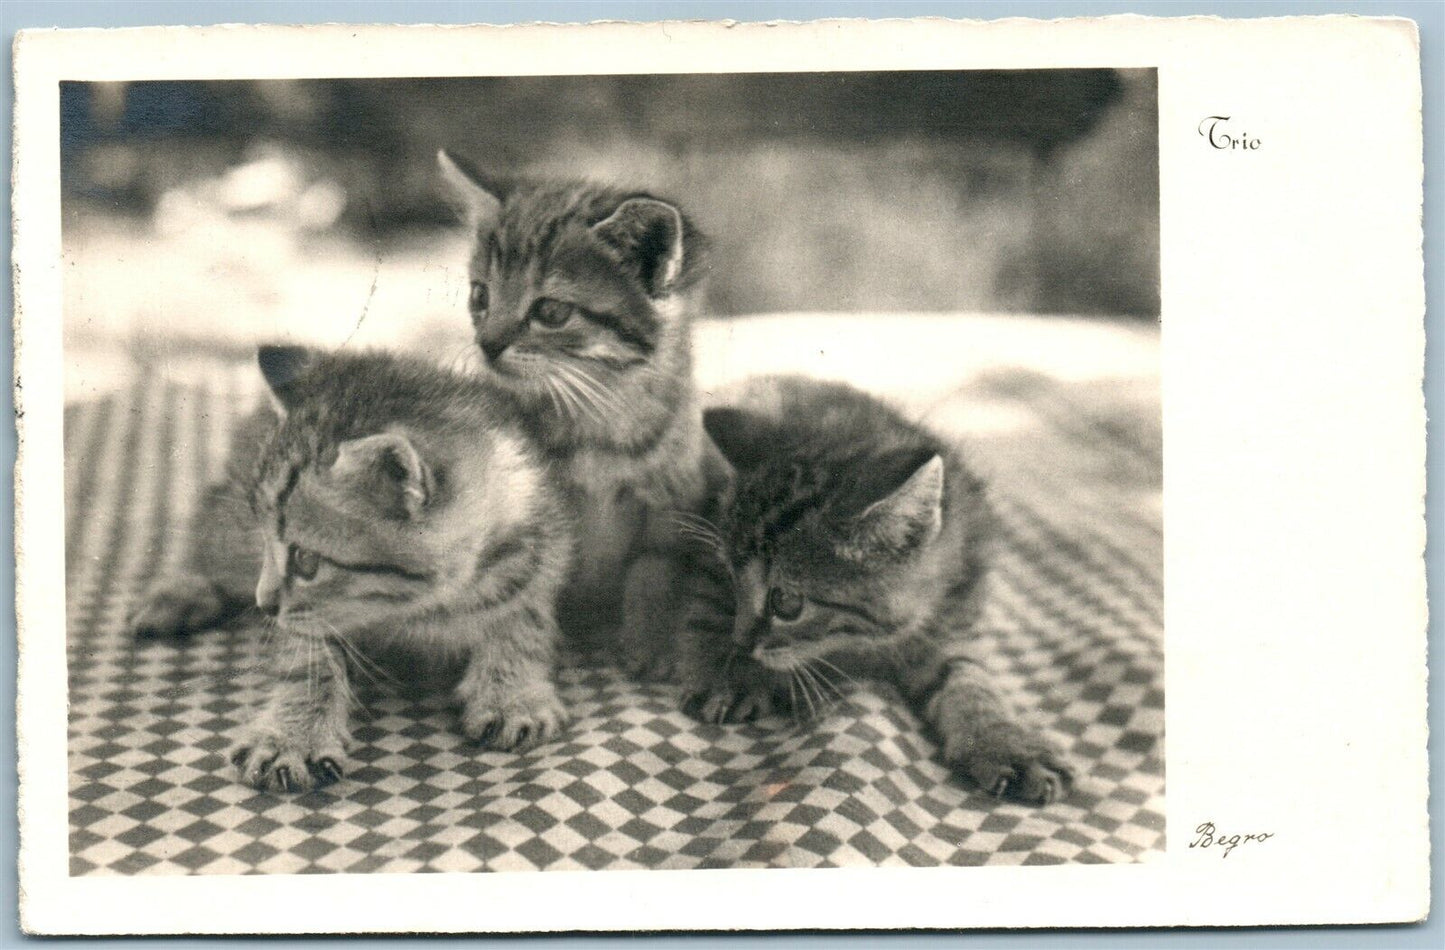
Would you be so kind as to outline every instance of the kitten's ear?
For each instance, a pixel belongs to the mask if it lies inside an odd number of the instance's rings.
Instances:
[[[944,462],[940,455],[932,454],[898,487],[885,497],[869,505],[857,518],[852,546],[864,553],[900,555],[910,553],[935,538],[942,526],[942,505],[944,485]]]
[[[370,497],[380,501],[380,506],[388,515],[405,520],[415,519],[426,507],[434,493],[435,481],[432,471],[408,437],[402,433],[391,431],[347,441],[339,445],[337,458],[331,469],[333,475],[351,482]]]
[[[727,407],[706,409],[703,414],[703,425],[706,432],[723,456],[735,470],[750,470],[763,461],[767,453],[767,444],[772,425],[766,418],[745,410]]]
[[[659,297],[669,292],[681,275],[684,259],[684,224],[681,214],[674,206],[658,199],[640,197],[627,199],[606,219],[593,226],[593,232],[635,264],[650,296]]]
[[[442,149],[438,153],[437,158],[441,174],[464,214],[467,225],[474,232],[492,229],[500,215],[501,205],[508,189],[502,181],[482,172],[467,159]]]
[[[283,418],[293,405],[298,393],[296,384],[313,368],[320,356],[318,352],[306,347],[291,345],[267,344],[257,347],[257,362],[268,387],[268,391],[274,410]]]

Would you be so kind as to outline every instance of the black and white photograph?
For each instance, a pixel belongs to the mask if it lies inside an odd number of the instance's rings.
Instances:
[[[951,889],[1005,866],[1153,866],[1180,858],[1245,866],[1291,847],[1279,812],[1232,813],[1193,793],[1187,815],[1166,808],[1166,689],[1189,677],[1189,747],[1202,743],[1200,614],[1182,616],[1184,653],[1166,651],[1165,531],[1171,523],[1169,584],[1197,603],[1213,547],[1191,547],[1206,509],[1178,508],[1179,491],[1204,499],[1186,428],[1164,420],[1197,370],[1166,376],[1166,260],[1214,252],[1161,237],[1161,67],[1137,53],[1001,68],[999,56],[780,70],[776,58],[728,69],[639,56],[594,70],[559,47],[527,73],[438,54],[436,73],[349,74],[325,67],[187,76],[62,74],[54,87],[58,256],[53,431],[63,463],[41,494],[16,493],[21,516],[64,530],[30,561],[63,566],[63,611],[21,593],[22,661],[37,637],[64,641],[63,664],[33,659],[21,677],[64,676],[64,782],[29,760],[25,776],[64,798],[64,849],[30,858],[73,882],[250,879],[501,880],[516,872],[757,872],[754,889],[803,880],[816,889],[866,869],[951,869]],[[1229,134],[1276,143],[1279,133],[1214,106],[1214,139],[1171,118],[1169,135],[1206,159]],[[330,930],[296,907],[258,930]],[[644,873],[632,887],[719,877]],[[1166,479],[1165,441],[1180,448],[1182,481]],[[589,28],[537,28],[581,45]],[[1211,692],[1227,726],[1245,709]]]
[[[1157,110],[1152,70],[1052,70],[65,84],[61,87],[72,874],[91,875],[979,865],[1142,861],[1163,846]]]

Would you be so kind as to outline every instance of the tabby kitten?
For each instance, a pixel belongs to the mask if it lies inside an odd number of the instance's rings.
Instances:
[[[462,733],[496,749],[521,749],[549,740],[568,718],[553,683],[556,595],[569,570],[573,529],[548,469],[521,433],[505,424],[494,399],[472,378],[447,374],[428,365],[381,354],[328,355],[297,347],[262,347],[258,360],[281,417],[259,448],[259,463],[246,481],[259,557],[234,576],[256,578],[254,602],[276,621],[275,678],[268,699],[232,758],[246,781],[257,787],[295,791],[335,781],[349,737],[349,664],[372,668],[378,655],[413,654],[422,668],[453,670]],[[151,598],[136,623],[164,621],[165,599]],[[239,599],[222,578],[203,581],[222,603]]]
[[[725,483],[726,469],[704,436],[693,382],[689,318],[701,273],[701,238],[675,206],[654,197],[581,182],[526,182],[488,177],[457,157],[439,153],[443,173],[464,204],[475,245],[470,264],[470,313],[487,385],[514,405],[545,453],[564,475],[579,523],[578,555],[559,610],[569,631],[584,635],[617,629],[626,668],[641,676],[665,676],[673,665],[679,577],[687,549],[672,512],[696,512]]]
[[[731,628],[715,622],[709,634],[696,625],[686,649],[687,711],[709,722],[740,721],[767,714],[780,704],[804,702],[809,710],[836,676],[892,683],[941,740],[944,761],[996,796],[1043,805],[1067,792],[1072,774],[1052,744],[1023,721],[980,661],[971,635],[978,616],[992,522],[983,484],[943,441],[855,388],[795,378],[751,380],[736,403],[704,413],[705,428],[736,471],[736,482],[712,540],[734,582]]]

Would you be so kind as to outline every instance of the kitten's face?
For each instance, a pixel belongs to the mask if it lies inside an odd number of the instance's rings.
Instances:
[[[757,551],[734,560],[736,587],[734,638],[736,645],[767,667],[783,671],[795,669],[831,653],[879,647],[895,630],[892,616],[869,595],[882,587],[878,578],[837,563],[812,570],[806,559],[792,559],[784,549],[771,552]]]
[[[881,650],[907,625],[919,608],[910,578],[942,526],[943,459],[936,455],[898,458],[896,478],[886,480],[875,496],[858,498],[854,476],[831,466],[796,457],[766,435],[767,424],[729,410],[729,432],[723,433],[716,411],[705,414],[705,426],[736,470],[733,496],[720,525],[735,582],[734,643],[771,669],[792,670],[832,653]]]
[[[431,601],[439,579],[435,559],[408,513],[425,504],[426,477],[420,457],[401,434],[384,433],[345,442],[320,458],[285,452],[299,445],[282,437],[273,442],[274,455],[267,459],[252,501],[265,536],[262,573],[257,590],[257,603],[290,633],[320,638],[384,624],[421,609]]]
[[[505,228],[487,236],[472,260],[469,309],[476,342],[499,381],[519,389],[543,391],[553,387],[588,397],[587,381],[608,384],[648,364],[659,346],[663,321],[657,305],[616,261],[590,229],[576,222],[564,222],[544,249],[529,247],[527,241],[511,241]]]
[[[650,379],[685,372],[686,332],[676,294],[686,282],[684,240],[691,241],[681,214],[669,203],[643,196],[630,197],[593,186],[565,184],[502,188],[443,153],[442,169],[467,206],[476,244],[471,262],[468,307],[476,341],[496,384],[559,414],[600,423],[635,406],[629,401]]]

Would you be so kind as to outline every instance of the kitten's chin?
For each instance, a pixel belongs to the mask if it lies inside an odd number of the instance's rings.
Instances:
[[[803,660],[795,654],[774,649],[770,650],[760,648],[753,650],[753,658],[766,668],[779,672],[790,672],[803,664]]]
[[[482,375],[493,385],[502,390],[518,395],[542,397],[545,392],[544,369],[530,362],[524,362],[519,366],[515,360],[504,357],[485,362]]]

